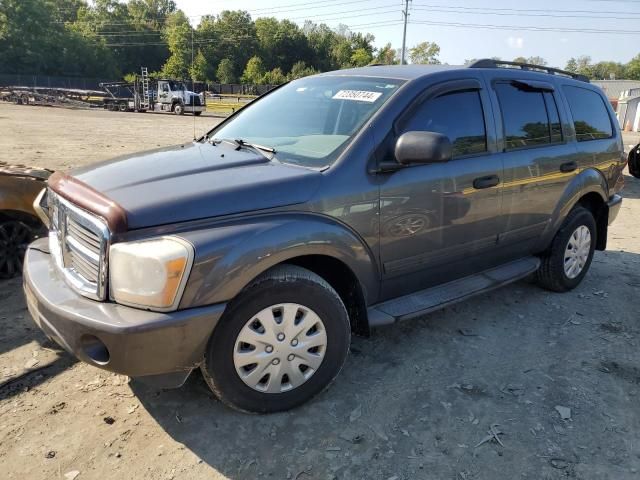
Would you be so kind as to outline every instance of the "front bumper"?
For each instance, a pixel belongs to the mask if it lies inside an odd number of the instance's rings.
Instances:
[[[612,195],[607,203],[608,207],[608,224],[611,225],[615,220],[620,210],[621,205],[622,201],[622,197],[617,194]]]
[[[35,322],[45,334],[78,359],[103,369],[134,377],[142,377],[158,386],[167,387],[181,385],[192,370],[202,362],[209,338],[227,304],[221,304],[166,313],[151,312],[117,304],[93,301],[77,294],[67,285],[48,252],[48,244],[45,238],[31,244],[25,256],[23,277],[27,306]]]

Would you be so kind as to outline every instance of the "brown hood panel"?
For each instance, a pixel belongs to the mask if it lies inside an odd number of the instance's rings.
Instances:
[[[121,233],[127,231],[127,218],[125,210],[117,203],[105,196],[88,185],[71,176],[61,172],[56,172],[49,177],[48,182],[49,187],[61,196],[76,205],[105,219],[109,228],[112,233]]]

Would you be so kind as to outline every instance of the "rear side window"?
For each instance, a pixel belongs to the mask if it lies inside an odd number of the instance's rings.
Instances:
[[[479,92],[475,90],[468,91],[458,91],[445,94],[428,100],[419,106],[405,126],[404,131],[428,131],[444,134],[450,139],[453,149],[453,157],[457,157],[485,152],[487,148],[486,143],[486,133],[483,110]]]
[[[562,132],[557,107],[552,94],[548,92],[525,90],[511,83],[501,82],[494,86],[501,107],[504,129],[506,150],[550,144],[562,141]]]
[[[584,88],[570,86],[566,86],[562,88],[569,104],[578,141],[586,141],[613,137],[613,131],[611,121],[603,99],[598,93]]]

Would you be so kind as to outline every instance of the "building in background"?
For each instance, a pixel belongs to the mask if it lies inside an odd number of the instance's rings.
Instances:
[[[619,123],[622,130],[625,131],[640,132],[640,87],[622,92],[618,100],[617,110],[616,112]]]

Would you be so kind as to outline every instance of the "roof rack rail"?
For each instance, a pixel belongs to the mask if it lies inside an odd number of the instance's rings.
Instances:
[[[480,59],[469,65],[468,68],[487,68],[516,67],[522,70],[535,71],[556,75],[565,76],[581,81],[589,83],[589,78],[586,76],[555,68],[531,64],[491,59]]]

